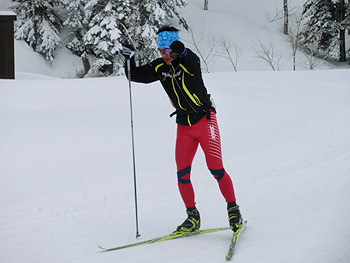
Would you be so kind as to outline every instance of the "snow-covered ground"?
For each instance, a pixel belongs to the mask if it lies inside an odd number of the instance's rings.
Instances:
[[[109,247],[135,242],[135,223],[128,90],[127,81],[122,77],[75,80],[31,80],[1,81],[0,96],[0,210],[1,262],[121,262],[222,262],[230,239],[229,231],[104,254],[99,253],[97,245]],[[234,180],[239,204],[245,219],[249,221],[234,259],[240,262],[343,262],[349,262],[350,214],[350,105],[349,70],[326,71],[213,73],[204,75],[206,83],[217,103],[219,124],[221,128],[225,166]],[[167,116],[172,110],[160,85],[156,83],[151,85],[133,84],[134,115],[140,231],[143,240],[169,233],[185,218],[184,208],[177,190],[174,157],[175,123]],[[214,180],[205,166],[203,154],[200,149],[194,161],[192,178],[197,195],[197,204],[202,216],[202,228],[228,226],[225,205]]]
[[[169,116],[173,109],[159,83],[147,85],[132,83],[140,237],[135,239],[135,221],[128,84],[124,77],[77,79],[57,79],[71,72],[71,65],[58,60],[54,68],[47,66],[38,54],[32,53],[22,42],[16,41],[17,63],[16,80],[0,80],[0,263],[64,263],[145,262],[224,262],[231,234],[226,231],[101,254],[97,245],[106,247],[122,245],[161,236],[170,232],[185,219],[185,210],[177,189],[176,169],[174,160],[175,122]],[[204,80],[218,107],[218,117],[221,133],[225,168],[232,177],[243,216],[249,223],[241,238],[233,262],[249,263],[254,262],[285,263],[306,262],[311,263],[350,262],[350,249],[348,242],[350,235],[350,69],[307,71],[254,71],[261,68],[251,67],[249,71],[204,73]],[[197,205],[202,217],[202,228],[228,226],[226,205],[213,178],[206,167],[203,154],[199,149],[193,165],[192,181],[197,195]],[[256,1],[261,10],[254,9],[254,16],[237,11],[243,20],[254,22],[264,10],[275,11],[274,1]],[[252,5],[251,1],[227,1],[226,5],[234,10]],[[189,8],[203,5],[201,0],[191,1]],[[210,14],[214,13],[215,4],[210,2]],[[274,28],[271,34],[277,34]]]

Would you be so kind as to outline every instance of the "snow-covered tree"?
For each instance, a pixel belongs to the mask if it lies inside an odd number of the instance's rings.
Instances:
[[[88,0],[61,0],[61,7],[67,12],[65,21],[64,21],[63,25],[68,26],[70,30],[68,37],[69,41],[66,46],[75,54],[81,56],[86,50],[83,40],[83,37],[86,33],[88,29],[88,21],[86,18],[85,10],[85,6]]]
[[[160,0],[156,1],[152,0],[134,1],[136,10],[135,14],[129,22],[129,26],[131,30],[131,36],[134,40],[134,45],[138,51],[140,63],[148,62],[158,56],[156,49],[157,48],[156,39],[156,33],[161,26],[169,25],[171,19],[175,17],[179,19],[179,23],[183,25],[185,29],[190,29],[186,21],[177,10],[181,7],[186,6],[186,1],[182,0]]]
[[[44,55],[48,60],[53,61],[55,48],[61,43],[60,32],[62,25],[60,18],[64,21],[63,26],[69,27],[68,40],[66,46],[76,55],[88,54],[95,57],[92,68],[99,71],[111,73],[123,66],[123,58],[120,53],[122,47],[121,44],[126,40],[136,48],[137,52],[136,59],[143,64],[159,55],[156,50],[156,33],[160,27],[170,24],[170,19],[177,18],[184,28],[189,29],[187,23],[178,10],[187,4],[185,0],[12,0],[16,3],[13,8],[19,18],[16,24],[16,38],[25,40],[34,50]]]
[[[132,12],[132,8],[130,4],[130,0],[89,0],[85,6],[86,18],[88,21],[88,29],[82,38],[85,48],[90,54],[94,54],[97,59],[95,63],[102,71],[112,73],[114,64],[114,57],[121,48],[122,30],[124,22]]]
[[[350,34],[350,5],[349,1],[341,0],[335,0],[336,4],[337,4],[339,27],[339,31],[340,51],[340,61],[346,61],[346,29],[348,29],[348,33]],[[349,51],[350,53],[350,48]]]
[[[133,40],[133,43],[138,51],[140,62],[143,63],[153,59],[158,56],[156,49],[157,46],[156,41],[156,33],[160,27],[164,26],[169,24],[169,20],[174,17],[178,18],[180,23],[182,23],[185,28],[189,28],[186,22],[183,18],[176,10],[180,7],[187,5],[183,0],[171,0],[173,1],[165,0],[158,1],[150,0],[138,1],[140,0],[134,2],[135,11],[134,14],[127,22],[130,32],[128,32]]]
[[[157,1],[147,0],[144,1],[137,1],[135,8],[136,11],[133,16],[128,19],[127,23],[127,27],[129,27],[125,29],[127,36],[127,41],[132,43],[131,44],[138,50],[137,55],[137,59],[140,60],[141,64],[148,61],[154,59],[158,55],[156,49],[156,33],[161,26],[167,24],[168,22],[167,16],[166,12],[162,9]]]
[[[62,25],[61,21],[54,11],[54,7],[58,4],[58,0],[12,0],[16,4],[12,7],[17,16],[17,20],[15,23],[15,39],[23,39],[35,51],[43,55],[49,61],[53,62],[54,58],[54,52],[57,46],[61,44],[60,31]]]
[[[305,37],[304,42],[312,44],[316,44],[319,50],[330,54],[334,57],[344,61],[345,51],[345,38],[344,36],[345,28],[349,26],[349,21],[345,20],[344,12],[349,12],[349,1],[341,0],[308,0],[304,5],[306,16],[309,18],[308,25],[303,33]]]
[[[63,5],[69,13],[64,24],[71,28],[70,41],[67,47],[71,49],[75,54],[81,55],[84,51],[97,57],[93,65],[94,68],[98,68],[102,71],[111,73],[114,67],[116,70],[123,65],[120,53],[122,42],[127,41],[135,47],[137,51],[136,59],[142,64],[158,56],[156,49],[156,33],[161,26],[168,25],[171,18],[177,17],[186,29],[187,24],[181,15],[177,12],[178,8],[187,5],[184,0],[120,0],[83,0],[71,2],[68,0],[63,0]]]
[[[184,7],[188,4],[187,3],[185,0],[158,0],[159,5],[161,9],[165,11],[167,15],[167,18],[168,22],[171,18],[177,17],[179,19],[179,23],[183,25],[183,26],[187,31],[189,28],[189,26],[185,19],[182,16],[178,11],[179,8]],[[137,0],[139,1],[141,0]]]

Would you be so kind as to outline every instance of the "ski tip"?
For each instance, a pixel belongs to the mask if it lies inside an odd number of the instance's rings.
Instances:
[[[106,249],[100,246],[97,247],[101,250],[102,250],[103,253],[104,251],[105,253]]]
[[[100,246],[97,247],[100,249],[100,252],[107,252],[111,250]]]

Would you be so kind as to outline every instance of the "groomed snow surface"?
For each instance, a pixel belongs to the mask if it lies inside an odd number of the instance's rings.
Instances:
[[[172,109],[159,83],[147,85],[132,83],[137,174],[140,239],[135,239],[135,222],[128,82],[124,77],[75,80],[2,80],[0,90],[0,181],[0,218],[1,262],[51,262],[223,262],[231,234],[227,231],[106,253],[99,253],[98,245],[109,247],[145,240],[172,232],[185,218],[185,210],[177,190],[176,168],[174,161],[175,123],[168,115]],[[233,178],[241,210],[248,223],[233,259],[238,262],[311,262],[349,262],[350,214],[350,105],[349,70],[325,71],[212,73],[204,75],[206,84],[216,101],[221,132],[225,168]],[[198,150],[193,166],[192,180],[197,194],[197,205],[202,217],[202,228],[228,226],[225,204],[215,181],[207,170],[202,152]]]

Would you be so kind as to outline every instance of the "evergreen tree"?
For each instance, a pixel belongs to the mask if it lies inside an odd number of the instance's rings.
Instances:
[[[87,31],[82,38],[85,47],[88,53],[95,55],[97,59],[94,64],[94,67],[98,68],[103,72],[113,73],[114,57],[121,48],[122,30],[124,22],[127,19],[128,15],[132,13],[132,8],[130,4],[130,0],[90,0],[85,7],[86,18],[89,22]]]
[[[42,54],[50,61],[54,61],[54,51],[61,42],[59,30],[63,27],[59,15],[64,18],[63,25],[69,28],[67,47],[75,54],[80,56],[85,53],[92,55],[96,58],[92,66],[94,69],[111,74],[114,70],[118,71],[123,65],[123,58],[120,53],[122,47],[121,43],[126,40],[134,46],[138,52],[136,56],[137,61],[142,64],[157,57],[156,33],[161,26],[168,25],[171,18],[178,18],[180,23],[187,29],[189,28],[185,20],[177,10],[187,4],[185,0],[13,0],[16,4],[13,8],[18,16],[15,34],[17,39],[24,39],[33,50]]]
[[[349,1],[341,0],[334,0],[336,4],[337,8],[337,16],[339,23],[339,31],[340,51],[340,61],[346,61],[346,29],[348,29],[348,33],[350,34],[350,28],[349,30],[350,22],[350,16],[349,18],[350,12],[350,5]]]
[[[138,51],[138,57],[141,64],[150,61],[158,56],[157,52],[156,33],[160,27],[168,25],[171,18],[177,17],[182,25],[188,29],[188,25],[181,15],[177,12],[177,8],[185,6],[187,4],[182,0],[163,0],[159,1],[149,0],[136,0],[134,3],[135,11],[134,15],[130,17],[128,24],[130,37],[133,39],[133,43]]]
[[[187,4],[188,3],[184,0],[158,0],[159,5],[161,9],[165,11],[168,17],[167,18],[168,22],[171,18],[177,17],[179,19],[179,23],[183,25],[183,26],[187,31],[189,28],[189,26],[185,19],[182,16],[177,10],[179,9],[177,8],[185,7]]]
[[[61,21],[54,11],[54,8],[57,4],[57,0],[12,0],[16,3],[12,8],[17,15],[17,20],[15,23],[15,39],[23,39],[35,51],[43,55],[49,61],[53,62],[54,58],[54,52],[57,46],[61,44],[60,31],[62,25]]]
[[[88,0],[61,0],[61,7],[68,12],[67,13],[66,18],[63,25],[70,27],[70,31],[68,36],[69,42],[66,46],[69,49],[76,55],[81,56],[86,50],[83,40],[83,37],[86,33],[88,29],[88,21],[85,14],[85,6]]]
[[[335,8],[331,0],[309,0],[304,5],[306,13],[306,17],[309,17],[308,25],[306,34],[307,38],[307,42],[316,42],[320,50],[328,50],[331,46],[335,44],[333,40],[334,40],[334,36],[338,34],[337,30],[337,26],[335,20]]]
[[[127,41],[131,43],[138,50],[136,59],[140,61],[141,64],[153,59],[158,55],[155,49],[156,45],[156,33],[159,27],[166,24],[168,21],[166,12],[160,7],[158,1],[147,0],[143,1],[135,1],[135,11],[133,16],[129,17],[124,33],[128,37]]]
[[[147,62],[157,57],[156,33],[160,27],[168,24],[171,18],[177,17],[184,27],[188,27],[186,22],[176,10],[186,5],[184,0],[110,0],[83,0],[75,1],[63,0],[62,3],[64,8],[68,11],[68,16],[64,24],[71,28],[70,41],[67,46],[70,49],[77,55],[81,55],[84,51],[95,56],[96,60],[92,66],[102,71],[110,73],[114,70],[118,71],[123,64],[123,58],[120,54],[121,47],[121,43],[126,40],[136,48],[137,52],[136,59],[142,64]]]
[[[304,37],[304,42],[310,45],[315,44],[318,48],[318,50],[329,54],[338,59],[342,59],[345,55],[343,50],[345,45],[345,38],[343,38],[344,42],[341,41],[342,35],[345,29],[343,28],[349,24],[344,17],[342,17],[341,13],[349,9],[349,2],[345,2],[344,0],[308,0],[304,5],[305,14],[309,19],[306,29],[303,33]],[[344,9],[341,8],[341,4],[344,4]]]

